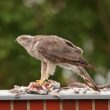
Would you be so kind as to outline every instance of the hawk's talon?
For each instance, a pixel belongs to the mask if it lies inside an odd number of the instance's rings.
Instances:
[[[35,83],[39,82],[41,80],[36,80]]]
[[[41,87],[45,81],[43,80],[36,80],[35,82],[37,87]]]

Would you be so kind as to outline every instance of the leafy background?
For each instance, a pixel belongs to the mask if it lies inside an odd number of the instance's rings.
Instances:
[[[73,42],[84,50],[84,55],[85,59],[96,67],[96,71],[92,71],[88,70],[89,73],[94,80],[99,84],[103,84],[110,83],[110,1],[108,0],[51,0],[1,0],[0,3],[0,89],[5,89],[12,88],[14,84],[21,85],[28,85],[30,81],[34,81],[40,78],[40,62],[29,56],[23,48],[15,42],[16,37],[23,34],[35,35],[40,34],[44,34],[49,35],[47,34],[57,35],[67,39]],[[69,71],[63,70],[58,67],[55,75],[50,77],[55,80],[60,81],[62,85],[67,84],[71,79],[71,81],[75,79],[80,80],[79,77],[75,76]]]

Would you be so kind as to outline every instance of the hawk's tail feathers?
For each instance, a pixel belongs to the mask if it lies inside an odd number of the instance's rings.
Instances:
[[[78,70],[79,69],[81,73],[78,74],[84,79],[84,80],[87,85],[92,88],[96,91],[99,91],[100,93],[100,91],[96,84],[89,75],[86,71],[82,66],[78,66]]]

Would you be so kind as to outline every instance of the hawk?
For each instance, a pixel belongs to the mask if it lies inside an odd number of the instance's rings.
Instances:
[[[73,71],[76,69],[78,70],[77,73],[79,75],[83,78],[87,85],[91,87],[95,90],[99,91],[99,89],[96,84],[89,75],[84,68],[93,68],[93,66],[88,63],[82,56],[83,50],[77,46],[76,46],[71,42],[70,41],[60,37],[53,35],[38,35],[34,36],[28,35],[20,35],[22,36],[18,36],[18,38],[16,40],[20,45],[24,47],[29,54],[30,55],[36,59],[41,60],[41,79],[39,80],[37,80],[36,85],[41,86],[48,79],[50,75],[54,75],[55,70],[57,65],[64,68],[69,69]]]

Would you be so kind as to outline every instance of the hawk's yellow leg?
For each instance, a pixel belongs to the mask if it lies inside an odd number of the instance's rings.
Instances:
[[[35,83],[36,81],[36,86],[40,87],[41,86],[42,86],[45,81],[43,80],[36,80]]]
[[[45,81],[44,77],[45,77],[47,69],[47,63],[43,62],[41,62],[41,79],[39,80],[34,81],[36,82],[36,86],[42,86]]]
[[[36,85],[38,86],[42,86],[45,81],[48,80],[49,76],[49,75],[53,75],[55,71],[56,65],[52,63],[48,62],[47,63],[43,62],[41,64],[41,79],[36,81]]]
[[[49,74],[47,72],[43,77],[42,76],[40,80],[36,80],[36,86],[40,86],[39,87],[43,85],[46,80],[48,80]]]

